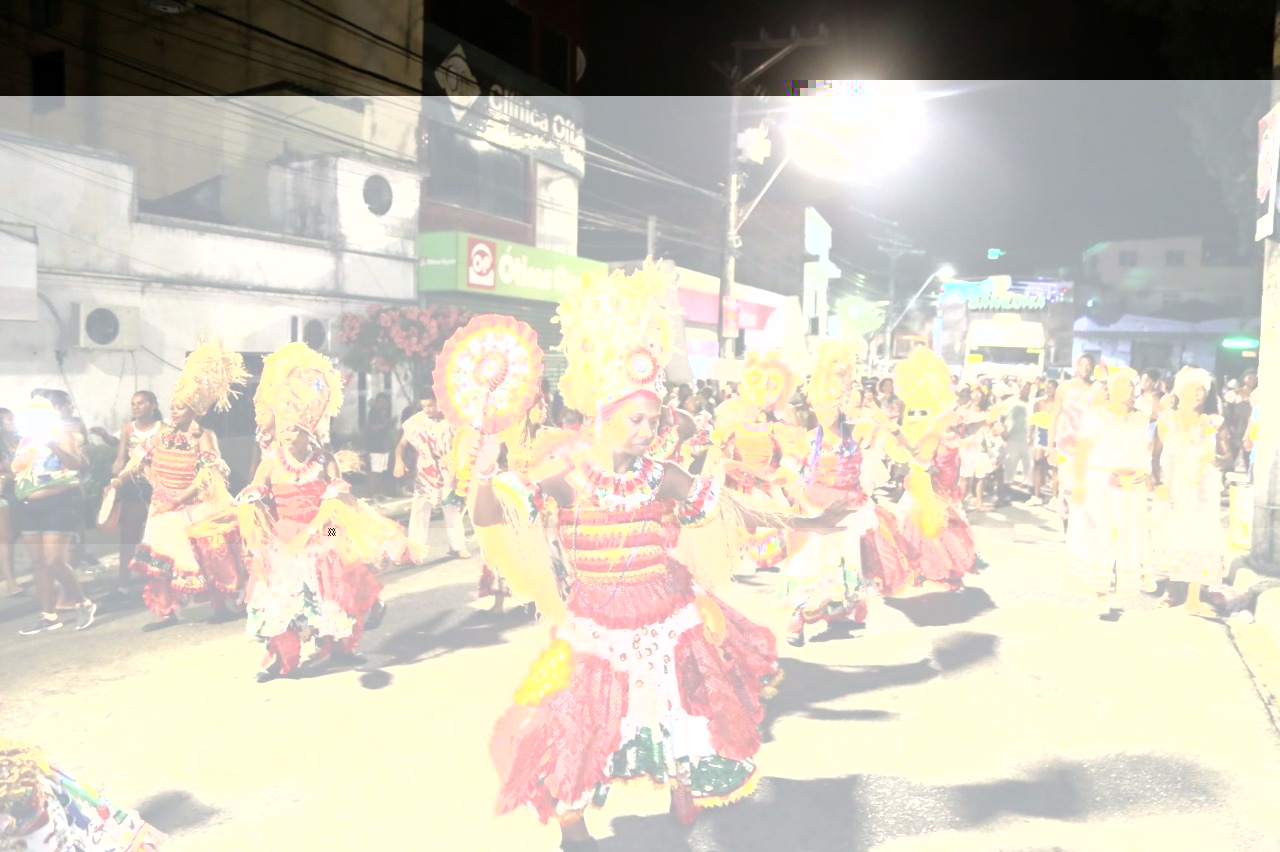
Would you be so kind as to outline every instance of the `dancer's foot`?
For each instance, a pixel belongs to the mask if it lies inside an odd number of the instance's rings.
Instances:
[[[384,620],[388,607],[385,602],[379,599],[375,603],[366,619],[365,624],[365,629],[376,629]]]
[[[85,630],[93,624],[97,609],[96,604],[89,600],[84,600],[76,609],[76,621],[75,630]]]
[[[281,658],[277,656],[273,660],[271,664],[257,673],[256,679],[258,683],[266,683],[282,676],[283,666],[283,662]]]
[[[790,646],[799,648],[805,646],[805,638],[803,628],[799,630],[789,633],[786,640]]]
[[[691,788],[683,784],[679,784],[671,790],[671,813],[680,825],[685,826],[693,825],[697,812]]]

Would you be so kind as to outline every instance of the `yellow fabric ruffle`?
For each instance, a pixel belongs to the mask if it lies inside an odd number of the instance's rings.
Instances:
[[[704,809],[721,807],[733,804],[753,794],[758,786],[761,773],[757,767],[747,779],[742,786],[722,796],[703,796],[694,798],[694,805],[699,809]]]
[[[527,501],[510,489],[492,488],[504,512],[504,523],[475,528],[475,536],[486,562],[508,585],[514,598],[532,600],[545,620],[552,624],[561,622],[566,616],[566,607],[561,596],[549,546],[543,529],[531,516]],[[469,505],[474,517],[474,501],[480,485],[476,482],[471,491]]]
[[[568,686],[573,666],[573,652],[568,642],[562,639],[556,639],[534,663],[524,681],[515,694],[515,703],[525,706],[539,706],[546,698],[563,690]]]
[[[935,538],[940,535],[945,523],[946,507],[934,492],[930,475],[925,471],[914,469],[908,473],[905,484],[907,492],[911,497],[911,513],[916,523],[924,535],[929,538]]]
[[[287,546],[291,549],[302,549],[315,537],[325,537],[337,547],[341,560],[351,564],[377,564],[385,558],[397,562],[405,561],[406,555],[419,563],[425,560],[427,547],[408,538],[399,524],[382,516],[361,501],[353,508],[338,498],[322,501],[318,513],[305,530],[291,539]]]

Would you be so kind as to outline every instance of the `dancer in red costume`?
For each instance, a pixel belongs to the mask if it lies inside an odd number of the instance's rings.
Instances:
[[[833,340],[822,340],[805,392],[819,425],[792,449],[790,460],[796,467],[796,484],[790,492],[800,511],[817,513],[843,500],[853,511],[840,534],[823,536],[804,531],[789,535],[789,558],[783,573],[787,581],[781,595],[792,611],[787,640],[795,647],[804,646],[806,625],[826,622],[828,630],[866,622],[867,599],[872,593],[893,594],[909,580],[911,570],[906,548],[891,512],[878,509],[863,486],[864,447],[874,443],[878,430],[890,428],[883,415],[863,409],[860,379],[860,360],[853,346]]]
[[[754,496],[771,503],[780,510],[789,505],[783,488],[792,483],[794,472],[782,466],[784,447],[790,446],[801,434],[790,401],[796,385],[796,375],[778,351],[748,353],[739,388],[740,395],[722,404],[715,413],[715,425],[711,438],[714,449],[703,472],[723,466],[726,485],[737,492]],[[750,550],[744,561],[746,572],[777,570],[786,557],[786,536],[777,529],[750,530]]]
[[[810,521],[757,510],[722,492],[717,483],[646,456],[661,423],[662,371],[674,347],[667,279],[651,261],[633,275],[586,280],[572,287],[559,307],[569,368],[559,382],[567,405],[596,415],[575,446],[563,449],[528,482],[510,473],[496,475],[497,441],[478,440],[472,514],[483,549],[517,592],[526,591],[555,629],[550,647],[537,661],[494,735],[493,751],[501,776],[499,812],[531,805],[543,821],[559,819],[564,850],[596,849],[582,818],[587,807],[602,804],[612,783],[641,779],[671,786],[673,811],[682,822],[691,822],[697,808],[728,803],[749,793],[756,783],[762,694],[777,674],[774,636],[715,598],[705,587],[728,576],[737,557],[731,544],[742,525],[835,527],[847,514],[842,507]],[[560,599],[548,552],[540,548],[535,507],[546,495],[559,506],[560,536],[574,581],[567,602]]]
[[[266,643],[268,664],[259,676],[261,682],[292,673],[301,665],[304,646],[314,644],[316,656],[358,663],[357,647],[368,617],[378,604],[381,587],[371,567],[386,558],[401,562],[411,548],[402,528],[352,497],[337,457],[323,448],[328,421],[341,407],[341,379],[330,361],[299,342],[281,348],[264,360],[263,383],[272,411],[274,441],[265,451],[252,483],[240,496],[240,528],[251,555],[252,574],[247,598],[249,634]],[[409,555],[420,556],[422,548]]]
[[[231,508],[232,500],[226,489],[227,466],[220,456],[216,436],[196,421],[211,408],[228,411],[234,387],[247,379],[241,355],[226,350],[219,341],[213,341],[196,349],[188,358],[172,393],[170,422],[145,441],[111,486],[142,475],[143,464],[149,465],[154,488],[143,539],[129,568],[148,577],[144,597],[147,607],[162,618],[145,629],[155,629],[176,623],[180,606],[195,600],[209,599],[215,611],[215,622],[237,618],[230,605],[244,591],[245,573],[239,542],[222,539],[223,547],[206,548],[200,524]]]
[[[896,386],[906,410],[904,425],[892,435],[895,440],[886,443],[886,449],[895,461],[912,464],[899,510],[903,536],[916,554],[915,570],[917,583],[932,582],[954,590],[963,587],[963,577],[975,570],[979,563],[972,532],[962,509],[963,492],[960,483],[960,442],[952,430],[957,420],[949,369],[939,356],[924,348],[919,348],[895,368]]]

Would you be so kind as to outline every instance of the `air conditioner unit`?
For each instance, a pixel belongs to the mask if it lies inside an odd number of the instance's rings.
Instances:
[[[112,350],[135,350],[140,348],[140,308],[113,306],[91,303],[76,303],[74,307],[73,316],[76,323],[76,345],[83,349]]]
[[[318,352],[331,353],[336,342],[336,322],[330,319],[301,316],[292,316],[290,320],[290,342],[302,342]]]

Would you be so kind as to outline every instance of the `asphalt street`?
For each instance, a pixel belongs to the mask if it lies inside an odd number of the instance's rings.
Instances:
[[[978,518],[978,542],[989,565],[963,592],[929,592],[873,603],[866,630],[796,649],[779,642],[785,679],[769,708],[759,762],[765,777],[751,800],[702,814],[691,830],[673,824],[665,792],[644,786],[615,789],[606,808],[587,817],[605,852],[764,852],[904,852],[988,850],[1275,852],[1280,849],[1280,740],[1224,625],[1186,617],[1140,598],[1118,623],[1101,622],[1071,583],[1051,513],[1017,506]],[[70,771],[173,834],[171,850],[553,850],[559,833],[525,812],[498,818],[492,811],[497,782],[488,754],[489,732],[547,636],[523,611],[492,618],[475,599],[478,560],[441,562],[386,574],[388,617],[364,642],[369,661],[359,668],[315,670],[297,681],[255,682],[261,654],[240,623],[209,625],[202,607],[174,628],[143,633],[152,616],[137,603],[105,605],[91,630],[21,637],[16,630],[35,610],[30,597],[0,601],[0,731],[43,745]],[[777,575],[761,574],[730,585],[725,597],[755,619],[783,631]],[[97,584],[115,585],[110,562]]]

